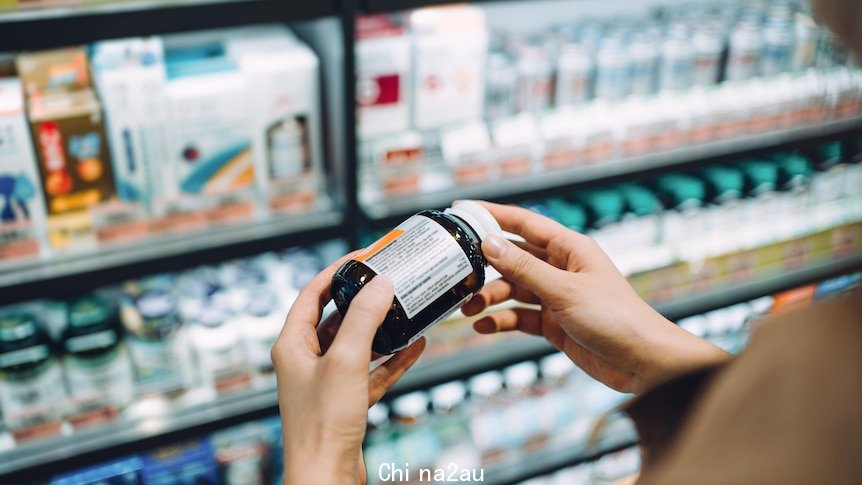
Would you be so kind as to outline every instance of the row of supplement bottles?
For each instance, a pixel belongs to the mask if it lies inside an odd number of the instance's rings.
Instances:
[[[419,468],[446,469],[454,464],[458,470],[492,469],[495,464],[509,462],[555,447],[576,447],[587,443],[596,421],[628,397],[601,384],[577,369],[566,355],[557,352],[537,362],[527,361],[496,371],[484,372],[464,381],[452,381],[430,389],[402,395],[386,403],[378,403],[369,410],[367,439],[364,446],[369,483],[392,481],[391,469],[386,464],[409,464],[411,481],[417,482]],[[683,328],[733,353],[738,353],[746,346],[752,326],[770,312],[774,298],[767,296],[685,319],[679,322]],[[607,427],[608,433],[620,429]]]
[[[612,99],[686,90],[693,86],[711,86],[724,80],[740,81],[761,76],[770,77],[786,72],[798,72],[814,67],[826,68],[847,62],[846,54],[806,10],[798,10],[784,2],[774,2],[766,8],[692,8],[677,12],[664,12],[654,20],[645,22],[622,18],[600,21],[596,20],[558,26],[540,37],[523,39],[501,33],[495,36],[487,59],[485,118],[493,119],[524,111],[531,112],[580,103],[595,98]]]
[[[626,273],[651,269],[675,260],[688,260],[719,255],[781,241],[862,220],[862,138],[842,143],[834,142],[805,149],[801,153],[779,152],[767,156],[708,166],[692,172],[668,174],[645,182],[584,191],[573,197],[555,198],[524,205],[553,218],[572,229],[591,234]]]
[[[409,464],[413,482],[419,479],[418,470],[422,468],[442,469],[477,470],[545,448],[552,442],[572,441],[584,436],[589,425],[596,417],[619,401],[622,395],[587,379],[576,371],[566,355],[558,354],[543,359],[540,363],[524,362],[501,370],[477,375],[465,382],[453,381],[424,392],[420,391],[397,397],[387,404],[379,403],[369,410],[369,431],[365,445],[369,483],[378,483],[389,479],[385,464]],[[571,387],[576,381],[580,382],[580,401],[574,405],[570,397]]]
[[[75,428],[113,419],[123,411],[131,416],[163,412],[164,398],[193,402],[210,400],[215,395],[256,387],[270,387],[275,385],[269,351],[282,326],[284,315],[300,287],[323,267],[319,257],[303,250],[224,264],[219,268],[206,267],[176,275],[160,275],[126,283],[122,289],[113,288],[63,303],[40,301],[0,310],[0,408],[3,414],[3,423],[17,441],[68,432]]]

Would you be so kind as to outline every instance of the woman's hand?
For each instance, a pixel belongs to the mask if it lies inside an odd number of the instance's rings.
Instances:
[[[519,308],[499,310],[475,322],[474,327],[480,333],[519,330],[526,333],[545,337],[551,344],[568,355],[577,365],[594,378],[619,391],[641,393],[654,384],[681,372],[729,358],[729,354],[680,328],[662,316],[639,297],[599,246],[589,238],[527,209],[482,202],[505,230],[522,236],[527,244],[517,245],[500,237],[490,236],[483,242],[482,248],[488,262],[503,275],[503,279],[487,284],[462,310],[465,315],[477,315],[492,305],[513,299],[523,303],[540,305],[540,309]]]
[[[378,401],[418,358],[426,343],[421,339],[369,373],[372,339],[393,301],[394,290],[390,279],[378,276],[366,284],[353,301],[331,344],[319,338],[317,329],[323,306],[330,300],[330,283],[333,273],[349,254],[318,275],[302,290],[289,313],[283,329],[271,352],[278,383],[278,394],[284,442],[285,484],[353,484],[365,482],[365,467],[362,459],[361,446],[365,433],[368,407]]]

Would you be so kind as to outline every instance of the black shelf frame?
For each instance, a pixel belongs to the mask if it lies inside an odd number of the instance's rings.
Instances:
[[[339,11],[335,0],[321,0],[310,2],[286,2],[278,0],[136,0],[128,2],[88,6],[36,8],[12,12],[0,12],[0,48],[3,52],[44,49],[86,43],[108,39],[162,34],[204,29],[221,28],[257,23],[298,21],[338,15]]]
[[[461,3],[465,3],[451,0],[360,0],[360,5],[363,13],[383,13],[396,12],[424,7],[443,6],[448,4]],[[466,3],[498,3],[513,0],[471,0]]]

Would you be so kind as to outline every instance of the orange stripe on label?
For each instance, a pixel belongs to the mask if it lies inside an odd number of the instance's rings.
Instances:
[[[405,232],[403,229],[396,228],[392,230],[363,251],[353,259],[360,262],[364,262],[369,258],[377,253]]]

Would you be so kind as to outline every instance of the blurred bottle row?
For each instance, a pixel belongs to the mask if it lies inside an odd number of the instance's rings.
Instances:
[[[677,261],[695,261],[791,240],[862,220],[862,138],[841,142],[837,141],[810,147],[799,152],[782,151],[668,174],[644,181],[579,191],[576,196],[554,198],[523,204],[528,208],[552,218],[574,230],[587,233],[603,247],[624,274],[632,274],[665,266]]]
[[[632,156],[710,141],[820,123],[826,120],[859,115],[862,86],[858,72],[807,11],[783,2],[745,6],[729,2],[720,5],[658,10],[646,20],[625,17],[587,20],[558,26],[531,37],[491,31],[480,7],[452,7],[421,9],[404,14],[363,17],[357,22],[357,109],[366,191],[374,198],[432,192],[446,186],[475,183]]]
[[[182,411],[185,406],[210,402],[220,395],[275,386],[269,350],[282,327],[284,319],[299,290],[329,262],[346,252],[343,243],[333,242],[310,248],[297,248],[177,273],[151,276],[66,301],[35,301],[0,309],[0,423],[9,432],[1,448],[32,439],[71,433],[81,428],[121,418],[134,418]]]
[[[218,224],[266,219],[277,214],[304,212],[327,206],[322,145],[318,60],[314,52],[283,25],[265,25],[153,37],[104,41],[88,46],[19,54],[0,68],[0,251],[0,263],[9,258],[26,258],[142,238],[152,233],[195,230]]]
[[[369,410],[365,452],[369,483],[419,483],[419,469],[467,470],[492,482],[495,465],[522,463],[553,449],[583,450],[586,455],[601,450],[587,446],[594,423],[628,396],[605,387],[576,368],[564,354],[554,354],[537,361],[528,361],[404,395],[377,404]],[[198,483],[235,485],[280,484],[283,466],[280,421],[275,417],[236,426],[195,440],[117,460],[59,476],[52,482],[58,485],[87,485],[99,483],[148,484]],[[739,352],[762,317],[835,294],[857,289],[862,278],[857,274],[722,309],[681,321],[680,326],[730,351]],[[536,484],[603,484],[633,473],[640,467],[637,448],[629,448],[587,464],[534,479]],[[635,440],[626,420],[612,419],[605,425],[604,434],[615,447]],[[402,480],[398,469],[410,468],[410,480]],[[420,483],[436,483],[433,477]]]

